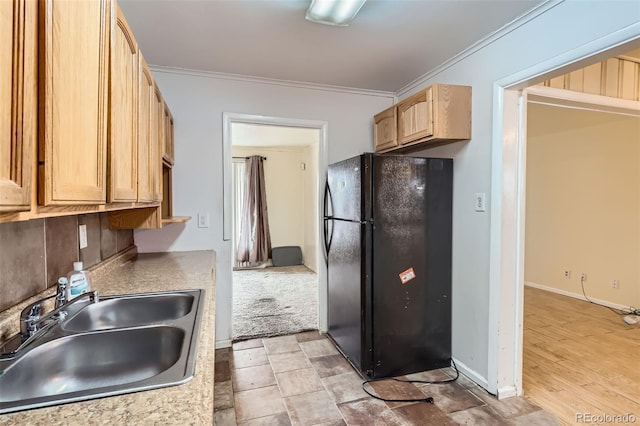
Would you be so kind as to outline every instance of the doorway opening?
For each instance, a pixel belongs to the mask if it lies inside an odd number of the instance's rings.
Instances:
[[[583,401],[587,412],[602,411],[622,415],[638,407],[640,399],[627,391],[626,379],[636,383],[640,381],[640,371],[626,367],[636,362],[630,354],[640,351],[640,327],[627,324],[622,320],[631,306],[640,306],[640,224],[640,178],[638,172],[640,164],[640,107],[636,116],[615,112],[568,108],[529,100],[527,107],[525,266],[523,353],[523,392],[537,403],[567,422],[575,421],[576,401]]]
[[[322,126],[315,127],[292,125],[284,119],[272,119],[278,123],[250,120],[229,122],[231,169],[231,231],[232,294],[231,325],[233,341],[288,334],[321,328],[319,322],[320,294],[323,276],[322,268],[324,260],[319,237],[320,215],[319,194],[321,171]],[[259,262],[238,261],[237,251],[244,232],[252,227],[246,223],[252,212],[245,211],[248,200],[247,194],[256,189],[247,182],[246,165],[250,157],[261,159],[263,169],[267,220],[271,244],[271,255]]]
[[[544,408],[569,423],[576,422],[577,411],[616,413],[626,410],[622,400],[637,408],[639,400],[626,392],[625,380],[640,381],[637,371],[626,372],[627,358],[636,351],[640,328],[630,329],[611,308],[629,308],[629,299],[606,294],[619,279],[611,275],[626,268],[635,278],[626,278],[636,299],[640,296],[637,264],[640,236],[639,224],[640,151],[638,138],[640,110],[638,86],[624,99],[615,99],[608,93],[590,94],[586,83],[593,78],[587,74],[599,69],[606,69],[606,61],[638,46],[633,43],[609,43],[608,48],[586,47],[588,54],[560,66],[541,68],[516,81],[496,83],[496,93],[501,100],[499,146],[494,186],[496,193],[495,213],[501,224],[501,231],[494,229],[497,244],[503,264],[495,269],[502,307],[512,307],[496,314],[496,325],[505,324],[507,328],[496,334],[496,340],[507,345],[495,352],[495,362],[507,361],[496,377],[498,397],[524,393]],[[628,239],[636,254],[631,263],[611,255],[610,244],[621,244]],[[635,216],[625,232],[608,230],[618,236],[607,235],[606,229],[621,222],[617,213],[620,204],[625,204],[623,216]],[[580,89],[572,87],[555,88],[554,84],[568,84],[573,74],[575,82],[582,75],[584,85]],[[603,85],[610,83],[604,74],[594,80]],[[510,390],[503,378],[511,376],[515,386]],[[545,80],[544,87],[530,85]],[[612,403],[605,395],[616,394]],[[637,76],[639,64],[631,67]],[[570,229],[574,235],[563,235]]]

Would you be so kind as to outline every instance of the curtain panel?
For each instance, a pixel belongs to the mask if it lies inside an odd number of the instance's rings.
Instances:
[[[246,172],[243,209],[241,217],[240,232],[236,258],[237,262],[248,262],[253,263],[266,262],[271,256],[271,241],[269,229],[265,182],[264,177],[263,158],[259,156],[251,156],[246,158],[245,167]]]

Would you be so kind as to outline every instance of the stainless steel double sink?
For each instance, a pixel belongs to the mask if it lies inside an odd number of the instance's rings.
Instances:
[[[81,305],[40,339],[13,356],[0,359],[0,414],[27,409],[140,391],[181,384],[191,379],[195,374],[196,347],[204,300],[204,289],[170,292],[150,293],[105,297],[98,303]]]

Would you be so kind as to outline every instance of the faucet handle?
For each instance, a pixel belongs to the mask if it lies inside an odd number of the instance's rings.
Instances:
[[[34,334],[39,329],[39,325],[43,309],[43,303],[47,300],[57,296],[55,294],[36,301],[29,305],[21,311],[20,318],[20,332],[24,339]]]
[[[57,284],[57,292],[56,297],[55,308],[58,308],[64,305],[67,301],[67,295],[66,288],[67,290],[68,281],[66,277],[59,277]]]
[[[40,319],[42,311],[42,307],[41,300],[27,307],[22,313],[20,318],[21,322],[21,334],[26,337],[33,335],[38,329],[38,320]]]

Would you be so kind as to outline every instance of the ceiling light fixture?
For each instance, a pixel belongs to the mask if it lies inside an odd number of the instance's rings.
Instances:
[[[366,0],[312,0],[306,14],[306,19],[313,22],[329,25],[338,26],[348,26],[362,7]]]

